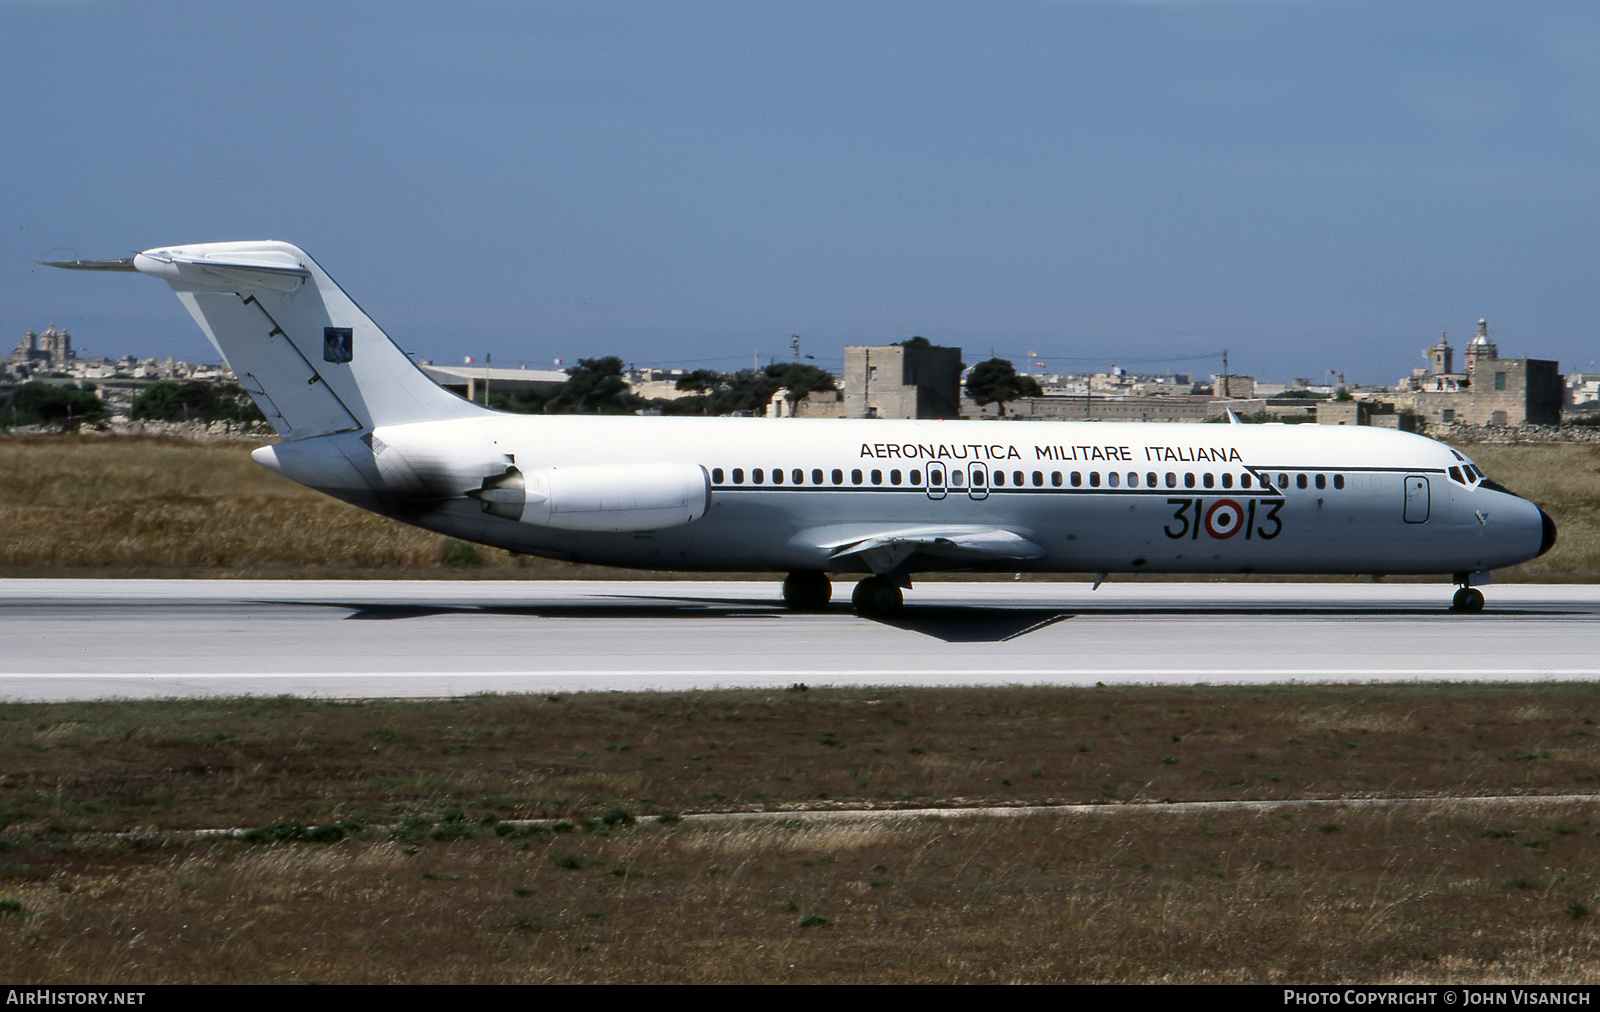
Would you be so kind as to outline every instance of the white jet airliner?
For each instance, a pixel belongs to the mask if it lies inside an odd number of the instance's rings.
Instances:
[[[1459,451],[1421,436],[1367,427],[1082,423],[532,416],[494,412],[433,383],[307,254],[286,242],[202,243],[150,250],[126,260],[65,262],[54,267],[135,271],[167,281],[283,439],[253,457],[275,473],[362,508],[453,537],[548,558],[652,569],[784,572],[783,599],[795,609],[821,609],[831,598],[830,574],[859,574],[852,603],[869,614],[896,612],[914,573],[957,570],[1118,573],[1449,574],[1458,586],[1452,607],[1476,612],[1491,570],[1524,562],[1548,551],[1557,537],[1554,522],[1539,507],[1495,483]]]

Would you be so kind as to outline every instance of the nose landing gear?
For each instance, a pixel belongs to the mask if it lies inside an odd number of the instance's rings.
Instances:
[[[1458,612],[1481,612],[1485,603],[1484,594],[1476,587],[1490,583],[1490,575],[1487,571],[1473,573],[1456,573],[1453,578],[1458,588],[1452,600],[1451,610]]]

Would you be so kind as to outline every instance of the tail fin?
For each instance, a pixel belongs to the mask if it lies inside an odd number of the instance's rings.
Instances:
[[[310,257],[293,245],[274,241],[199,244],[150,250],[133,257],[135,270],[167,281],[276,430],[286,441],[406,422],[471,417],[485,410],[440,387],[427,377]]]

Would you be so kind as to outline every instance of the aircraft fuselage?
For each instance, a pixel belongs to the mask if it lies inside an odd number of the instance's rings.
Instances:
[[[257,454],[267,466],[338,497],[437,531],[523,553],[637,568],[862,572],[871,568],[858,556],[837,554],[840,546],[899,530],[1006,530],[1039,548],[1037,557],[945,558],[917,553],[910,570],[995,569],[1024,572],[1289,573],[1475,573],[1523,562],[1541,553],[1547,525],[1537,506],[1478,478],[1467,458],[1443,444],[1415,435],[1371,428],[1266,425],[808,420],[496,416],[378,428],[376,456],[357,433],[332,435]],[[599,462],[616,469],[676,463],[703,471],[707,504],[696,519],[647,529],[611,531],[558,529],[497,516],[463,493],[509,465],[524,471],[593,467]],[[313,453],[341,474],[334,482],[290,458]],[[386,471],[353,463],[390,457]]]

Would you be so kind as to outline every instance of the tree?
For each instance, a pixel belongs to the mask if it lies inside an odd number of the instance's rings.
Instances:
[[[764,414],[774,395],[782,389],[791,407],[810,392],[836,390],[836,381],[832,374],[812,365],[792,363],[774,363],[763,370],[747,369],[729,374],[709,369],[698,369],[680,377],[675,384],[677,389],[692,395],[673,399],[659,399],[648,402],[650,407],[668,415],[703,415]]]
[[[666,414],[683,414],[723,415],[764,413],[773,396],[782,386],[781,381],[770,374],[766,371],[747,369],[732,373],[721,373],[710,370],[697,370],[679,381],[679,389],[704,391],[693,396],[654,403]]]
[[[727,374],[711,369],[698,369],[685,374],[677,380],[675,387],[679,390],[703,395],[712,392],[725,386],[727,381]]]
[[[1024,396],[1039,396],[1042,392],[1037,382],[1031,376],[1019,375],[1010,361],[997,358],[978,363],[968,375],[967,393],[980,406],[995,402],[1002,417],[1005,413],[1005,402],[1012,401]]]
[[[837,388],[832,374],[815,366],[802,363],[781,363],[769,366],[766,370],[766,376],[777,383],[785,392],[785,399],[789,404],[791,417],[798,402],[812,392],[832,391]]]
[[[491,392],[489,396],[488,405],[491,409],[513,413],[543,413],[545,397],[537,391],[522,391],[514,394]]]
[[[631,413],[643,405],[643,399],[632,393],[623,377],[624,363],[620,358],[613,356],[591,359],[580,359],[577,365],[566,370],[569,377],[544,404],[544,412],[555,414],[610,414]]]
[[[164,381],[153,384],[141,391],[134,401],[129,415],[135,420],[176,421],[206,420],[215,409],[217,397],[208,384],[193,381],[182,383]]]
[[[32,425],[54,421],[75,422],[100,416],[103,412],[103,404],[95,392],[68,386],[61,386],[30,382],[15,389],[0,413],[7,424]]]
[[[248,422],[265,420],[263,414],[248,398],[242,387],[235,383],[216,384],[198,381],[162,381],[150,385],[135,398],[130,414],[132,419],[177,422],[200,421],[206,422],[217,421]]]
[[[713,369],[696,369],[680,377],[675,384],[676,389],[690,394],[690,396],[668,399],[656,399],[651,401],[651,407],[668,415],[707,415],[716,414],[713,405],[718,395],[728,387],[728,375]]]
[[[782,385],[774,378],[761,371],[749,369],[727,375],[727,384],[712,401],[712,413],[720,415],[744,414],[753,415],[764,414],[772,397]]]

